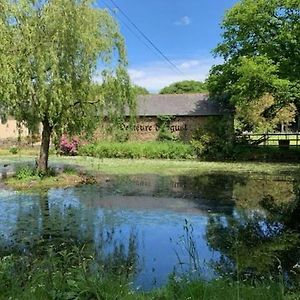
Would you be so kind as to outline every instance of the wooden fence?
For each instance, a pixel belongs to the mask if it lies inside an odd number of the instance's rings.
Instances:
[[[294,133],[268,133],[260,134],[244,133],[239,137],[249,141],[250,145],[257,146],[271,146],[286,147],[293,146],[291,147],[296,147],[300,146],[300,135],[299,131]]]

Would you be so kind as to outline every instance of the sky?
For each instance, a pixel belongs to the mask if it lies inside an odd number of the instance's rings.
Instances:
[[[174,82],[185,80],[205,80],[212,65],[220,63],[220,58],[214,58],[211,51],[221,40],[221,30],[220,25],[225,12],[235,4],[238,0],[98,0],[98,7],[109,7],[119,22],[121,31],[125,39],[129,64],[128,70],[133,83],[145,87],[151,92],[156,93],[162,88]],[[172,66],[159,54],[153,48],[126,18],[122,13],[123,11],[130,19],[176,67]]]

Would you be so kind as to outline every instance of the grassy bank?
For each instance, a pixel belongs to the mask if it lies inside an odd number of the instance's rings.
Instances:
[[[87,182],[84,177],[76,174],[59,174],[56,176],[44,177],[44,178],[37,176],[30,176],[23,179],[18,179],[14,177],[9,178],[5,181],[6,185],[14,189],[19,190],[37,190],[63,187],[74,186]]]
[[[16,167],[15,175],[9,177],[5,180],[5,184],[10,187],[16,190],[28,190],[32,191],[35,190],[48,189],[53,188],[74,186],[86,183],[93,183],[94,179],[92,176],[85,174],[71,167],[65,167],[59,171],[59,172],[51,168],[48,173],[43,175],[37,173],[36,169],[31,165],[25,165],[27,164]]]
[[[186,161],[166,160],[148,160],[108,159],[101,159],[86,157],[75,157],[77,158],[66,159],[65,161],[72,162],[93,171],[99,171],[108,174],[149,174],[172,175],[195,175],[205,173],[222,172],[240,174],[258,174],[281,175],[285,175],[298,174],[300,171],[300,164],[276,163],[268,163],[246,162],[237,163],[215,162]]]
[[[168,283],[165,287],[148,292],[136,291],[130,282],[134,275],[123,272],[118,274],[114,273],[115,268],[111,268],[103,262],[96,261],[93,256],[84,255],[81,249],[76,247],[69,251],[63,249],[55,253],[50,246],[43,257],[38,257],[11,255],[5,256],[0,259],[0,299],[26,299],[30,300],[51,299],[99,299],[107,300],[112,299],[133,300],[140,299],[144,300],[157,299],[163,300],[184,299],[230,300],[234,299],[265,300],[298,299],[297,295],[285,290],[280,282],[258,282],[250,284],[223,279],[217,279],[208,282],[200,279],[191,281],[183,278],[171,277]]]
[[[35,147],[29,146],[25,146],[21,147],[17,146],[14,146],[10,147],[4,147],[0,148],[0,156],[7,155],[15,155],[13,156],[22,155],[20,156],[29,155],[36,155],[36,157],[39,153],[39,146],[33,146]]]
[[[79,156],[75,157],[50,156],[49,162],[51,166],[64,165],[68,165],[82,168],[88,171],[104,173],[105,174],[148,174],[171,175],[195,175],[205,173],[221,172],[237,174],[245,174],[249,175],[254,174],[279,175],[296,175],[300,173],[300,164],[292,163],[270,163],[248,162],[216,162],[186,161],[176,160],[154,159],[103,159],[88,157],[83,157]],[[14,165],[31,163],[34,164],[35,160],[35,156],[0,156],[0,166],[8,164]]]

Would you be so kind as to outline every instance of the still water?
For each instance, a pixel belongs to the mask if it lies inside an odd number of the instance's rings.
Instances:
[[[299,206],[298,181],[293,178],[264,176],[248,177],[227,176],[216,173],[193,177],[187,176],[165,177],[152,175],[138,176],[104,176],[101,184],[85,185],[73,188],[53,189],[46,192],[22,193],[2,189],[0,193],[0,249],[3,255],[13,250],[29,255],[42,240],[47,243],[59,243],[70,240],[76,243],[87,244],[99,254],[115,261],[129,261],[134,270],[133,287],[146,290],[165,284],[170,274],[194,273],[208,279],[226,274],[234,276],[238,260],[240,273],[246,276],[277,275],[279,261],[288,279],[295,280],[300,256],[299,227]]]

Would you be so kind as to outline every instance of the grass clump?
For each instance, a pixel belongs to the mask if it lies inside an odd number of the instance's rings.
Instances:
[[[157,291],[158,298],[153,299],[187,299],[196,300],[200,299],[209,300],[230,300],[234,299],[253,300],[269,300],[298,299],[296,294],[283,294],[280,283],[274,282],[262,282],[254,284],[249,284],[241,282],[236,282],[228,279],[216,279],[209,281],[199,279],[194,280],[190,280],[183,278],[177,278],[174,276],[168,282],[167,286]]]
[[[18,153],[20,149],[18,147],[14,146],[13,146],[9,148],[9,153],[13,154],[14,155]]]
[[[32,190],[47,189],[56,187],[60,187],[75,186],[81,184],[88,184],[93,182],[92,177],[77,171],[75,167],[69,166],[65,166],[62,172],[58,172],[53,168],[49,168],[46,173],[41,173],[37,171],[37,169],[30,165],[24,165],[17,168],[14,176],[6,179],[5,182],[9,187],[19,190]]]
[[[51,299],[124,299],[130,293],[128,281],[123,274],[117,275],[112,272],[107,270],[105,265],[101,261],[97,261],[92,255],[88,255],[82,248],[76,247],[67,250],[63,248],[59,251],[50,246],[44,255],[35,257],[16,254],[5,256],[0,259],[0,299],[26,299],[30,300]]]
[[[32,300],[49,299],[102,299],[107,300],[112,299],[143,300],[158,299],[162,300],[181,299],[227,300],[238,299],[250,300],[299,299],[297,294],[282,293],[281,283],[273,282],[265,282],[250,284],[223,279],[217,279],[210,281],[200,280],[191,280],[171,276],[166,286],[149,292],[136,291],[130,283],[133,275],[126,272],[114,272],[115,267],[110,268],[102,261],[89,254],[83,252],[83,248],[74,247],[70,250],[62,249],[58,252],[50,246],[44,256],[34,257],[13,254],[0,258],[0,299],[28,299]]]
[[[46,173],[42,173],[37,170],[37,169],[30,165],[20,165],[16,170],[16,172],[14,178],[18,180],[23,181],[35,179],[39,178],[41,179],[49,177],[54,177],[57,175],[56,171],[52,168],[48,168],[47,172]]]
[[[85,156],[89,156],[99,158],[125,158],[136,159],[140,158],[155,159],[191,159],[195,157],[193,149],[191,145],[178,142],[170,142],[128,142],[124,143],[110,142],[101,142],[82,146],[79,151],[79,155]]]
[[[19,167],[16,171],[15,178],[19,180],[27,180],[29,178],[36,177],[37,175],[37,173],[35,169],[30,166],[21,166],[23,167]]]

